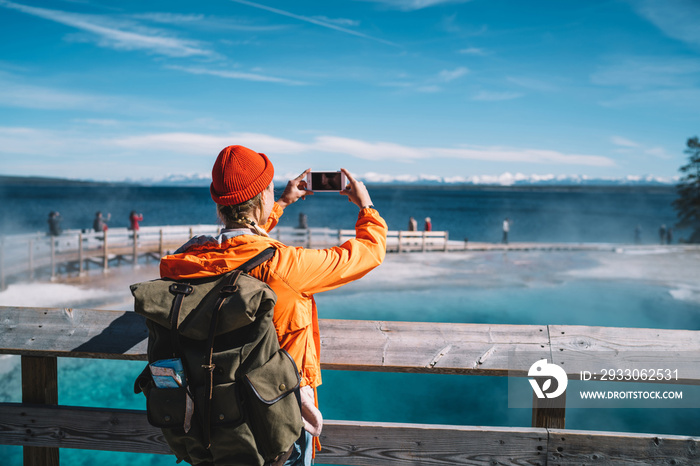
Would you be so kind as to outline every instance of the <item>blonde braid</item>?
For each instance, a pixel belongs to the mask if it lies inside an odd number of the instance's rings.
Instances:
[[[261,212],[263,208],[262,192],[251,199],[240,204],[227,206],[217,204],[217,213],[221,221],[228,230],[237,227],[246,226],[256,233],[262,236],[269,236],[265,230],[258,226],[256,222],[250,218],[254,213],[257,207]]]

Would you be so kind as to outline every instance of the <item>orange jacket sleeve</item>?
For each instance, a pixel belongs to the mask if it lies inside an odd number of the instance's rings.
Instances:
[[[275,202],[273,206],[272,210],[265,225],[261,226],[265,231],[269,233],[277,224],[280,218],[283,214],[283,210],[281,206],[276,202]]]
[[[286,248],[281,251],[278,266],[275,273],[285,275],[280,277],[298,292],[307,296],[333,289],[362,277],[382,262],[386,253],[386,239],[388,228],[385,222],[376,210],[372,208],[361,209],[355,228],[356,232],[356,237],[347,241],[339,246],[321,250],[300,248]]]

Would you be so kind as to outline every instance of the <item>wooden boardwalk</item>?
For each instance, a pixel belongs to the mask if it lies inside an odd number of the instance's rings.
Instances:
[[[540,325],[509,325],[321,320],[322,368],[339,370],[455,374],[470,376],[526,377],[532,362],[543,357],[563,367],[571,380],[587,369],[600,376],[602,368],[629,367],[633,362],[651,367],[676,367],[682,375],[678,380],[652,381],[682,388],[682,384],[700,385],[700,333],[696,331]],[[120,409],[58,406],[57,357],[146,360],[146,331],[143,318],[132,312],[60,309],[0,307],[0,353],[22,355],[22,403],[0,403],[0,443],[25,446],[25,465],[59,465],[59,448],[70,448],[169,454],[160,431],[147,423],[145,412]],[[700,465],[700,437],[565,429],[566,405],[543,406],[533,397],[531,426],[505,427],[415,424],[326,420],[321,440],[324,449],[316,456],[318,464],[409,466],[431,464],[480,465]],[[467,396],[460,410],[477,401]],[[644,361],[639,358],[640,347],[646,351]]]
[[[30,280],[37,278],[49,278],[54,281],[59,275],[81,275],[91,268],[100,268],[106,272],[111,266],[129,264],[136,267],[140,261],[158,260],[165,254],[171,253],[195,235],[217,235],[220,228],[216,225],[192,225],[185,226],[142,227],[137,236],[127,229],[111,229],[104,233],[68,231],[57,237],[51,237],[43,234],[8,236],[0,238],[0,289],[4,289],[9,281]],[[393,253],[473,251],[471,252],[508,251],[588,251],[651,250],[661,248],[700,251],[700,245],[678,245],[670,246],[648,245],[641,246],[604,243],[526,243],[522,242],[506,244],[450,240],[447,231],[415,232],[389,230],[387,238],[387,251]],[[288,227],[277,227],[271,236],[289,245],[311,248],[324,248],[338,245],[355,236],[355,230],[320,228],[300,229]]]

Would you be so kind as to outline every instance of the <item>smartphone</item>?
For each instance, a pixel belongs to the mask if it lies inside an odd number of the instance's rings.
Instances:
[[[347,180],[345,174],[340,171],[320,171],[318,172],[308,172],[306,179],[307,189],[316,192],[338,192],[344,189],[347,184]]]

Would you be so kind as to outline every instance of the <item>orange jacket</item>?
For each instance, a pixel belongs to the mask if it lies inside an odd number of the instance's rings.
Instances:
[[[251,275],[267,283],[277,295],[277,303],[274,310],[274,321],[281,347],[290,353],[300,370],[303,385],[310,385],[314,388],[321,384],[320,359],[320,339],[317,310],[313,294],[333,289],[362,277],[382,262],[386,252],[387,225],[376,210],[368,208],[361,210],[356,225],[356,238],[351,239],[339,246],[321,250],[287,246],[271,238],[250,234],[236,236],[225,240],[221,243],[214,239],[208,242],[196,241],[182,253],[166,256],[161,259],[160,270],[162,277],[181,280],[222,274],[234,269],[270,246],[277,248],[273,258],[251,271]],[[275,227],[283,209],[276,203],[265,228],[268,232]]]

